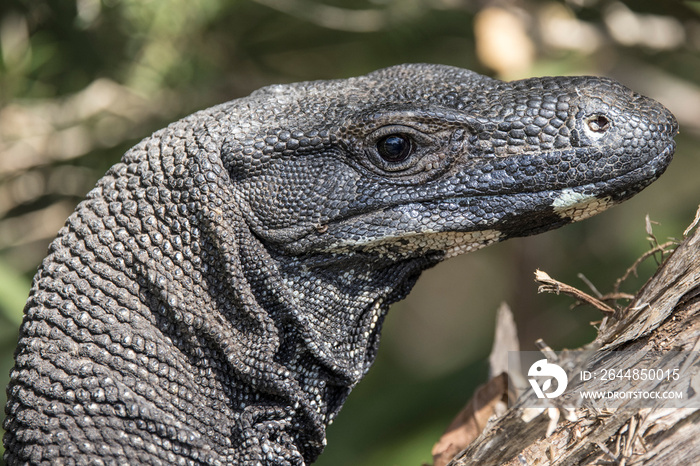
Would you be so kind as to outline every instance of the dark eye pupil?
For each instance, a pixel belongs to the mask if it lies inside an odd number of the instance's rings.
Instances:
[[[389,135],[378,141],[377,148],[381,157],[388,162],[400,162],[406,160],[410,154],[411,150],[411,144],[409,139],[400,135]]]

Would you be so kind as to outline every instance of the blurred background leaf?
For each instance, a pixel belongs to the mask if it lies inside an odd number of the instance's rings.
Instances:
[[[24,302],[32,276],[63,221],[100,176],[131,146],[151,132],[188,113],[247,94],[265,84],[348,77],[403,62],[431,62],[460,66],[503,79],[550,74],[593,74],[610,76],[647,95],[660,100],[676,114],[681,125],[676,158],[664,177],[628,203],[580,224],[535,237],[510,241],[442,264],[424,274],[411,296],[395,306],[386,322],[382,348],[374,368],[354,392],[328,434],[329,444],[318,465],[405,465],[430,461],[430,447],[487,373],[486,362],[497,306],[505,299],[513,308],[525,349],[534,349],[532,342],[540,337],[556,349],[576,346],[591,340],[595,330],[588,324],[601,316],[586,307],[564,312],[570,301],[563,297],[537,295],[532,273],[539,267],[561,281],[583,287],[576,274],[584,273],[603,293],[648,246],[643,217],[649,212],[659,241],[680,236],[700,201],[700,158],[695,150],[700,140],[700,2],[589,0],[146,0],[4,0],[0,6],[0,320],[0,384],[6,385]],[[633,292],[656,268],[649,261],[624,289]]]

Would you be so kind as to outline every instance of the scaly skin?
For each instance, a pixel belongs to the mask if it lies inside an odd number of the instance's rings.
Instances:
[[[663,173],[672,156],[677,124],[664,107],[605,78],[579,77],[535,78],[506,84],[466,70],[436,65],[401,65],[357,78],[266,87],[248,96],[186,117],[141,142],[104,176],[62,228],[37,274],[27,303],[8,394],[5,443],[7,464],[311,464],[325,445],[325,428],[375,359],[381,326],[389,305],[407,295],[421,271],[446,258],[509,238],[541,232],[594,214],[637,193]]]

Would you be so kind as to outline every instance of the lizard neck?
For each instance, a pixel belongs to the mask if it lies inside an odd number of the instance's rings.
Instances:
[[[366,255],[352,255],[340,257],[289,257],[269,252],[270,260],[266,261],[270,283],[260,288],[259,299],[278,326],[277,334],[282,336],[275,360],[293,373],[293,378],[299,381],[313,403],[321,402],[322,406],[315,406],[323,416],[326,424],[334,418],[350,391],[368,371],[376,357],[382,325],[390,305],[406,296],[422,271],[438,262],[439,258],[421,258],[392,262]],[[323,388],[319,391],[319,380]]]

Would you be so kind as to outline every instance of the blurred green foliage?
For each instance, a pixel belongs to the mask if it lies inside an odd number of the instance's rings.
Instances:
[[[526,0],[493,2],[480,0],[6,0],[0,4],[0,321],[0,384],[6,385],[23,304],[34,272],[67,215],[101,175],[132,144],[181,115],[246,94],[265,84],[346,77],[403,62],[448,63],[506,79],[545,74],[602,74],[617,78],[636,90],[661,100],[677,115],[682,127],[676,159],[665,176],[629,203],[585,222],[539,236],[510,242],[452,260],[425,273],[409,299],[395,306],[387,321],[379,358],[366,380],[358,386],[328,434],[328,446],[318,465],[357,465],[419,464],[430,460],[430,447],[479,383],[485,381],[495,308],[504,299],[513,307],[525,350],[540,336],[555,349],[578,346],[591,340],[595,332],[589,323],[601,317],[591,309],[564,310],[572,303],[566,297],[538,296],[531,276],[536,267],[569,284],[584,287],[576,275],[581,271],[604,293],[649,246],[644,229],[644,214],[659,222],[654,231],[659,240],[680,236],[700,200],[700,158],[694,150],[700,140],[700,2],[588,0]],[[623,289],[633,292],[656,268],[649,260]]]

